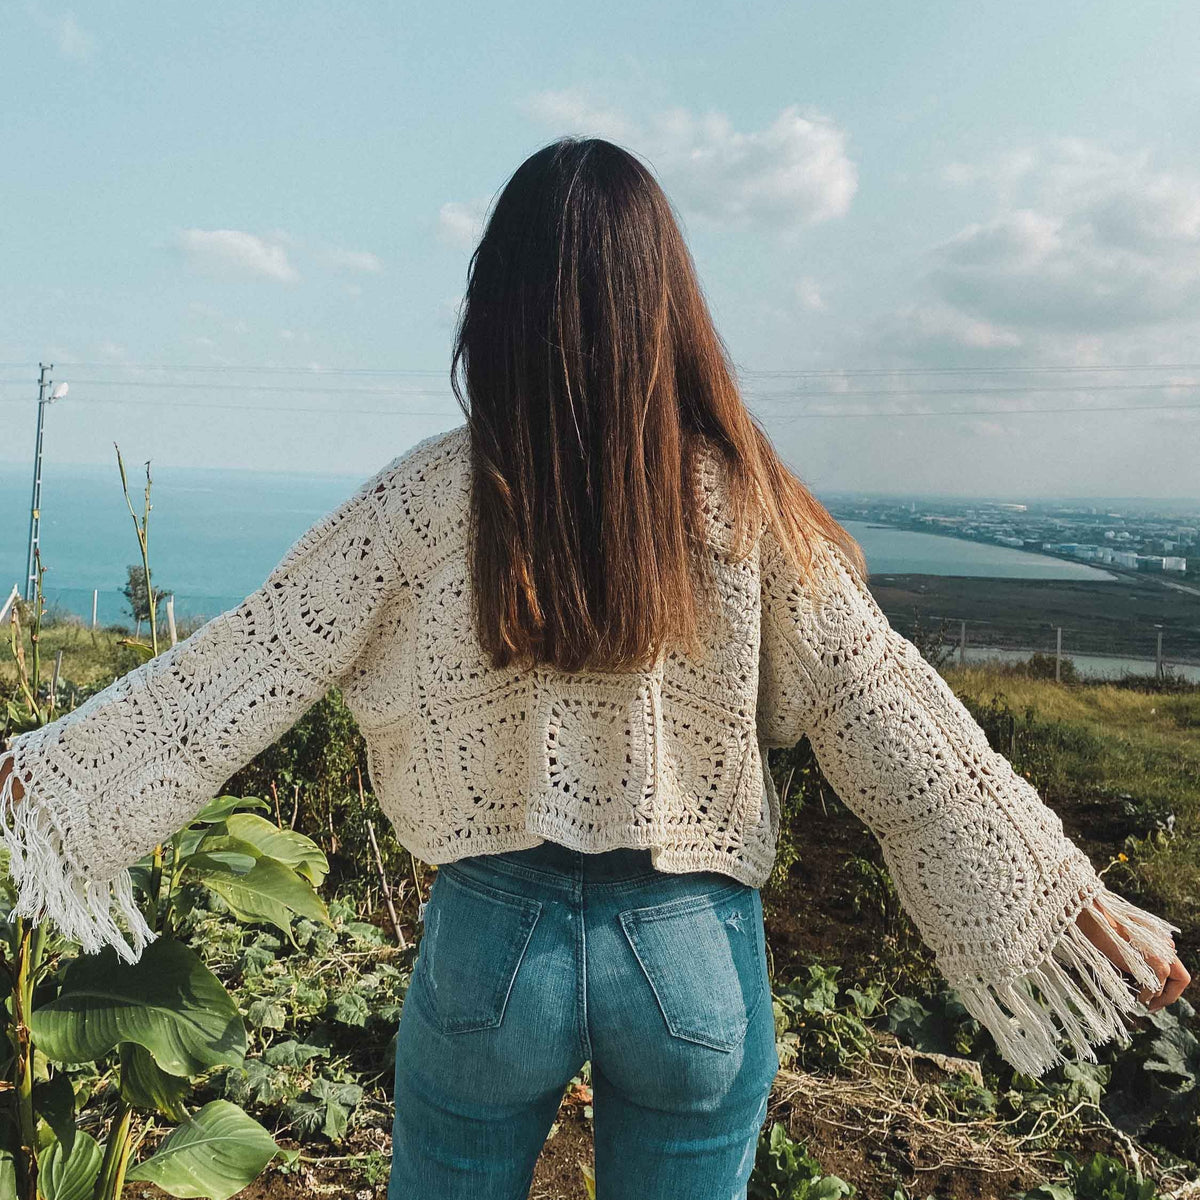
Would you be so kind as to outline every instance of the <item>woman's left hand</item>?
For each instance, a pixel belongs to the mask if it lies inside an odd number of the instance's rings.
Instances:
[[[1147,954],[1146,959],[1159,980],[1161,988],[1156,992],[1144,987],[1139,990],[1138,998],[1152,1013],[1175,1001],[1190,983],[1192,977],[1176,955],[1170,961]],[[1101,909],[1103,920],[1098,919],[1090,909],[1084,909],[1078,915],[1076,922],[1087,937],[1117,967],[1124,970],[1124,959],[1114,933],[1127,941],[1128,933],[1119,921]]]

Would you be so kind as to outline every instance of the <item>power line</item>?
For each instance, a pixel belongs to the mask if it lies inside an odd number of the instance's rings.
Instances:
[[[302,385],[258,384],[238,384],[232,386],[241,391],[336,395],[342,396],[356,394],[384,397],[390,395],[451,396],[449,389],[406,389],[388,392],[377,388],[345,388],[313,387]],[[174,381],[116,380],[73,378],[69,381],[73,387],[86,386],[151,389],[158,391],[175,390],[196,390],[211,391],[216,388],[231,390],[231,385]],[[18,386],[16,381],[0,380],[0,386]],[[19,386],[27,386],[23,381]]]
[[[1187,410],[1200,412],[1200,403],[1173,405],[1143,405],[1066,407],[1045,407],[1026,409],[951,409],[891,411],[878,410],[866,412],[853,412],[764,414],[779,422],[803,419],[828,419],[913,417],[978,416],[1008,416],[1069,413],[1078,415],[1113,412],[1142,412],[1176,410]]]
[[[1032,366],[1001,365],[997,366],[906,368],[866,368],[848,369],[838,368],[782,370],[742,370],[738,374],[759,377],[779,377],[884,375],[964,374],[1106,372],[1182,370],[1200,370],[1200,364],[1097,364],[1093,365]]]
[[[65,369],[144,370],[287,374],[337,375],[424,376],[448,376],[448,369],[438,370],[383,368],[350,368],[239,366],[227,364],[156,364],[89,362],[59,362],[56,367]],[[28,364],[0,364],[0,367],[22,367]]]
[[[1078,373],[1186,370],[1200,370],[1200,363],[1171,363],[1127,364],[1084,364],[1031,366],[1003,365],[981,366],[919,367],[761,369],[737,368],[738,375],[762,378],[794,378],[832,376],[894,376],[948,374]],[[79,360],[57,362],[57,368],[64,369],[145,370],[244,373],[312,374],[316,375],[449,376],[448,368],[437,369],[249,366],[226,364],[201,364],[121,363]],[[30,362],[0,362],[0,369],[35,369],[37,364]]]
[[[388,416],[392,417],[425,416],[445,417],[452,414],[446,411],[433,411],[402,409],[367,408],[300,407],[180,401],[165,405],[152,400],[133,400],[89,399],[79,407],[110,406],[124,406],[128,405],[154,407],[160,412],[168,412],[176,409],[189,408],[289,414],[300,413],[315,413],[330,416],[359,415]],[[0,400],[0,406],[26,405],[27,401]]]
[[[1070,384],[935,388],[828,390],[810,390],[782,393],[746,393],[747,398],[760,402],[790,402],[809,399],[839,399],[863,397],[1006,395],[1064,392],[1110,392],[1200,388],[1198,381],[1184,383],[1104,384],[1091,386]],[[233,385],[238,391],[343,396],[358,394],[380,398],[414,396],[436,396],[449,398],[453,395],[449,389],[431,389],[409,388],[391,391],[380,388],[337,388],[294,385],[244,383]],[[157,391],[180,390],[212,391],[215,387],[231,391],[231,385],[175,381],[119,380],[76,378],[70,381],[76,386],[152,389]],[[0,380],[0,387],[25,387],[25,381]]]
[[[1200,402],[1184,404],[1044,407],[1019,409],[988,409],[876,410],[861,412],[801,412],[764,414],[776,422],[804,419],[830,419],[968,416],[1015,416],[1070,413],[1080,415],[1104,412],[1200,411]],[[180,401],[165,405],[153,400],[109,399],[90,399],[82,402],[73,398],[74,402],[86,406],[138,406],[155,407],[161,412],[184,408],[289,414],[310,413],[332,416],[349,415],[367,415],[381,417],[401,417],[420,416],[445,417],[462,410],[436,411],[390,408],[295,407],[291,406],[239,404],[199,401]],[[8,406],[27,405],[27,400],[0,400],[0,405]]]
[[[784,394],[767,393],[756,396],[750,393],[755,399],[770,399],[789,400],[819,397],[839,398],[865,396],[902,396],[1020,394],[1051,392],[1078,392],[1143,391],[1149,389],[1200,388],[1200,381],[1192,383],[1109,384],[1092,386],[1082,385],[1020,385],[1009,387],[887,389],[862,389],[851,391],[807,391]]]

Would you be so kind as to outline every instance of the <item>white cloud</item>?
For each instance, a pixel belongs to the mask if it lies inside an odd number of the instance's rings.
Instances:
[[[129,355],[126,347],[109,339],[104,339],[96,345],[96,352],[97,356],[107,362],[120,363],[128,361]]]
[[[797,281],[795,288],[795,294],[804,310],[813,311],[823,310],[826,305],[816,280],[806,276]]]
[[[465,249],[472,249],[481,237],[488,204],[485,200],[477,199],[466,203],[453,201],[443,204],[439,210],[438,223],[439,236],[449,244]]]
[[[301,277],[290,261],[282,238],[276,233],[263,238],[241,230],[221,229],[209,230],[193,228],[180,231],[178,244],[191,268],[199,273],[218,278],[265,279],[288,283],[296,281]]]
[[[58,21],[56,32],[59,50],[63,57],[76,61],[84,61],[91,57],[95,49],[95,39],[81,27],[72,13],[67,13]]]
[[[546,125],[562,127],[563,133],[583,132],[615,141],[625,141],[638,135],[636,127],[618,110],[601,106],[586,99],[580,90],[548,90],[534,94],[518,104],[518,108],[528,116]]]
[[[872,327],[869,336],[871,351],[863,355],[867,361],[876,361],[880,355],[900,361],[917,361],[934,363],[961,360],[963,350],[984,351],[1010,351],[1023,345],[1022,336],[1013,329],[965,314],[951,306],[935,300],[931,302],[907,304],[877,320]]]
[[[1012,326],[1094,334],[1189,318],[1200,301],[1200,177],[1153,169],[1147,152],[1120,154],[1079,138],[1057,140],[1044,147],[1014,151],[978,165],[954,164],[942,177],[958,186],[983,187],[995,215],[966,227],[930,250],[928,281],[942,300],[980,319]]]
[[[325,252],[325,262],[336,270],[372,274],[382,273],[383,268],[382,261],[373,253],[365,251],[357,251],[342,249],[330,249]]]
[[[603,137],[622,144],[648,162],[673,200],[683,212],[719,227],[789,231],[846,214],[857,188],[857,167],[848,155],[846,133],[833,120],[816,111],[793,105],[784,109],[763,130],[738,131],[729,118],[720,112],[696,113],[678,106],[636,120],[616,109],[593,103],[580,90],[538,92],[520,106],[528,116],[562,134],[573,133]]]

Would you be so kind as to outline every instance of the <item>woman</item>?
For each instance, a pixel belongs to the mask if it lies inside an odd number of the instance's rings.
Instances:
[[[809,737],[827,777],[878,838],[900,896],[951,983],[1012,1064],[1036,1074],[1061,1060],[1060,1036],[1084,1059],[1109,1038],[1127,1036],[1123,1018],[1174,1001],[1190,979],[1174,952],[1173,925],[1112,893],[1031,786],[996,752],[939,675],[890,627],[869,593],[859,546],[783,464],[743,405],[667,198],[638,159],[605,140],[567,138],[534,153],[503,188],[472,260],[450,377],[467,422],[396,457],[294,544],[257,593],[50,725],[18,736],[3,759],[1,817],[24,916],[51,918],[88,952],[109,945],[131,960],[154,935],[135,907],[127,867],[186,822],[235,770],[276,739],[330,686],[339,685],[366,738],[372,785],[402,844],[438,870],[397,1041],[391,1198],[522,1198],[567,1081],[591,1061],[598,1193],[604,1200],[743,1196],[777,1065],[759,890],[773,864],[780,814],[764,751]]]

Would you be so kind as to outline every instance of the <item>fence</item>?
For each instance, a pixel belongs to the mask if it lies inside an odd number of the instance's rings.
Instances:
[[[1079,672],[1090,675],[1119,674],[1128,671],[1163,676],[1169,668],[1189,678],[1200,680],[1200,627],[1119,620],[1070,625],[1047,622],[965,618],[955,615],[884,611],[890,623],[905,636],[942,646],[959,665],[995,658],[1014,660],[1038,653],[1055,659],[1055,679],[1061,679],[1064,661],[1071,661]]]
[[[1039,653],[1054,656],[1059,676],[1063,660],[1071,659],[1077,668],[1088,674],[1120,673],[1124,669],[1162,675],[1168,667],[1200,680],[1200,602],[1197,624],[1155,623],[1115,616],[1110,620],[1068,624],[1039,621],[1002,620],[945,614],[914,614],[913,610],[883,607],[888,620],[902,634],[920,641],[934,638],[953,647],[957,661],[967,663],[990,657],[1013,658]],[[119,589],[46,588],[47,608],[72,614],[86,625],[121,625],[133,628],[127,599]],[[175,639],[175,621],[188,627],[235,606],[245,597],[241,595],[188,596],[176,594],[168,598],[161,611]]]

